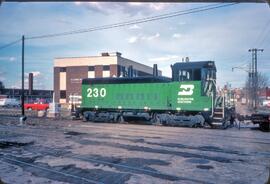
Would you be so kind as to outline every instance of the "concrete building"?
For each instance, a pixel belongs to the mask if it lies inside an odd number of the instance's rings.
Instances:
[[[34,102],[38,101],[43,100],[47,102],[51,102],[53,97],[53,91],[51,90],[43,90],[37,89],[31,90],[25,89],[24,92],[25,98],[25,102],[28,103]],[[3,88],[5,89],[0,89],[0,95],[2,95],[9,98],[13,98],[20,99],[22,94],[22,93],[21,89],[7,88]]]
[[[126,58],[122,57],[120,52],[116,52],[114,53],[103,53],[99,56],[80,57],[58,58],[54,59],[54,85],[55,101],[61,103],[72,103],[69,97],[75,96],[80,98],[81,94],[81,83],[83,78],[90,78],[113,77],[131,77],[142,76],[153,75],[153,68]],[[158,71],[158,75],[161,76],[161,71]]]
[[[25,103],[31,103],[40,101],[47,102],[51,102],[53,98],[53,90],[48,90],[34,89],[33,83],[34,79],[34,77],[33,73],[29,73],[28,84],[28,89],[24,89],[25,101]],[[15,98],[19,100],[21,99],[22,91],[21,89],[9,88],[0,88],[0,96],[4,97],[5,98]]]

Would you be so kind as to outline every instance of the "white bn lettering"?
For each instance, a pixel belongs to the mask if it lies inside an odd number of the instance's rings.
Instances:
[[[188,95],[189,96],[193,94],[194,86],[195,85],[189,84],[181,84],[180,87],[180,92],[179,90],[178,95]]]

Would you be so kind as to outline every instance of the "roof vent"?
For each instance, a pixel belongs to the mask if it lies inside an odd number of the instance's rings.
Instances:
[[[100,56],[110,56],[108,52],[104,52],[100,54],[102,55]]]
[[[119,58],[122,54],[120,52],[116,52],[116,56],[119,56]]]
[[[113,52],[108,54],[111,56],[116,56],[120,57],[122,54],[119,52]]]
[[[157,64],[154,64],[153,67],[153,76],[156,77],[158,76],[158,68]]]

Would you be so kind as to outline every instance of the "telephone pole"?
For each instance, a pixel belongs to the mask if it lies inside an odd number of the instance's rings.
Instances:
[[[258,77],[257,60],[257,53],[259,52],[263,52],[263,49],[260,49],[255,48],[247,50],[252,53],[252,59],[250,75],[251,84],[252,94],[252,107],[256,109],[257,108],[258,98]]]
[[[22,90],[21,99],[21,109],[22,117],[26,116],[25,115],[24,102],[24,44],[25,38],[23,34],[22,39],[22,67],[21,65],[22,69],[22,74],[21,78],[22,76],[21,87],[22,87],[21,92]]]

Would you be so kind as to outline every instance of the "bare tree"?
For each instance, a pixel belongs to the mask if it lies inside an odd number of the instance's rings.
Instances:
[[[247,77],[246,83],[245,85],[247,96],[250,100],[251,104],[249,105],[252,105],[253,100],[256,98],[258,98],[254,90],[255,90],[254,86],[253,86],[251,77]],[[270,82],[269,83],[269,78],[266,74],[259,72],[258,73],[258,79],[257,88],[258,90],[263,89],[269,86]]]
[[[266,74],[259,72],[258,73],[258,89],[261,89],[269,86],[270,84],[269,78]],[[249,77],[248,76],[246,82],[245,86],[247,90],[248,89],[253,90],[251,84],[251,78]]]
[[[262,73],[259,72],[258,75],[258,88],[260,89],[265,88],[269,86],[269,78],[266,74]]]

